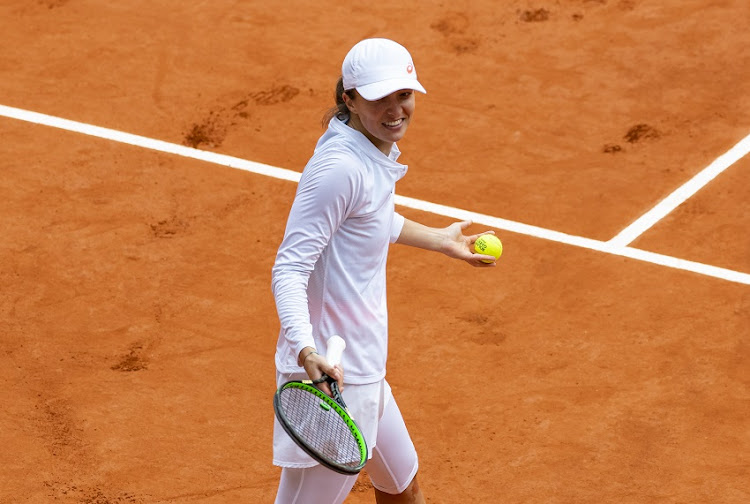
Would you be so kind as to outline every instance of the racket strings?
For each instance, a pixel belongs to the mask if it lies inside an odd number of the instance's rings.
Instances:
[[[359,465],[361,460],[361,454],[358,443],[348,424],[336,411],[333,407],[325,408],[323,400],[312,393],[301,389],[289,388],[282,391],[280,398],[281,406],[288,425],[294,430],[298,437],[310,447],[324,457],[339,464],[353,466]]]

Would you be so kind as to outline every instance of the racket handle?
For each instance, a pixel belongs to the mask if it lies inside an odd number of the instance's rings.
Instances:
[[[333,366],[340,364],[341,358],[343,352],[346,347],[346,342],[339,335],[335,335],[327,340],[327,344],[326,361]]]

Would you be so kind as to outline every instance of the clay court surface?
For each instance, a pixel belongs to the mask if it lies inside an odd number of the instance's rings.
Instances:
[[[605,243],[750,134],[750,4],[745,0],[575,0],[414,2],[382,1],[353,7],[347,2],[4,0],[0,3],[0,104],[300,172],[313,150],[346,50],[361,38],[384,35],[409,47],[428,95],[417,97],[417,112],[401,149],[410,173],[396,186],[399,195]],[[0,503],[147,504],[271,503],[280,473],[271,463],[273,357],[278,326],[269,277],[296,183],[210,162],[0,115],[0,406]],[[420,455],[420,482],[429,503],[748,503],[750,494],[750,156],[743,156],[635,239],[629,247],[727,270],[729,280],[495,227],[506,249],[496,269],[478,270],[436,254],[393,246],[388,273],[391,338],[388,377]],[[404,216],[442,227],[455,220],[447,215],[400,206]],[[363,473],[347,503],[374,502],[373,490]]]

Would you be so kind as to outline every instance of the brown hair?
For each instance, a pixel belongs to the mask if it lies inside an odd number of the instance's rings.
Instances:
[[[323,128],[326,128],[331,119],[335,117],[342,121],[349,120],[350,112],[342,97],[345,91],[350,98],[355,99],[356,93],[352,90],[344,91],[343,81],[343,77],[340,77],[337,82],[335,93],[335,106],[326,111],[322,119],[322,124]]]

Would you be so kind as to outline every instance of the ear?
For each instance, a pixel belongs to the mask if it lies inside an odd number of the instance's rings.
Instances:
[[[343,100],[345,104],[351,113],[356,113],[356,106],[355,102],[346,91],[342,95]]]

